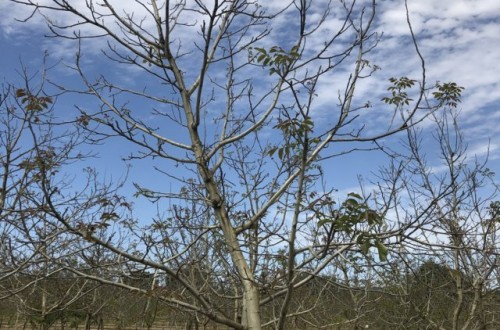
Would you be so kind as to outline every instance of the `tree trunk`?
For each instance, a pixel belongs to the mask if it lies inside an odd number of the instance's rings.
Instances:
[[[243,307],[242,324],[248,329],[261,329],[260,312],[260,308],[258,292],[253,283],[249,283],[250,287],[248,291],[245,287],[245,292],[243,296]]]
[[[188,95],[184,94],[183,97],[187,120],[189,125],[193,151],[196,157],[198,167],[198,171],[203,181],[212,208],[215,216],[218,220],[233,263],[237,270],[244,289],[243,300],[243,307],[242,324],[249,330],[261,330],[260,313],[260,304],[258,288],[256,287],[252,271],[247,261],[243,255],[241,247],[224,202],[224,198],[218,186],[204,153],[205,149],[199,135],[191,110],[191,106]]]

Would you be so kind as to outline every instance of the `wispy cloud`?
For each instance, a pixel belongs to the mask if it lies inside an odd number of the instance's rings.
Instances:
[[[466,88],[461,106],[464,131],[472,142],[469,154],[481,154],[490,142],[490,160],[497,160],[499,140],[497,123],[500,119],[500,96],[498,68],[498,56],[500,49],[499,23],[500,19],[500,2],[495,0],[458,0],[451,2],[427,0],[409,1],[410,18],[420,49],[426,60],[427,80],[431,86],[435,81],[455,81]],[[380,104],[380,99],[386,91],[388,77],[406,76],[416,79],[420,78],[420,66],[419,59],[412,44],[403,0],[388,0],[377,3],[378,18],[374,29],[382,35],[379,45],[367,58],[382,68],[374,76],[359,83],[356,90],[356,101],[358,105],[370,100],[375,107],[366,111],[364,120],[373,130],[386,125],[391,116]],[[1,1],[0,6],[0,33],[12,43],[39,42],[41,50],[47,49],[56,58],[63,58],[72,64],[76,50],[76,42],[60,39],[44,39],[43,35],[49,33],[42,16],[36,15],[26,23],[20,23],[15,20],[29,17],[31,12],[28,7],[17,5],[9,1]],[[331,123],[337,111],[338,94],[343,92],[349,72],[355,62],[353,58],[349,58],[345,64],[332,72],[317,87],[314,109],[316,117],[323,123]],[[271,12],[277,12],[287,7],[286,11],[267,26],[271,29],[270,39],[262,46],[283,45],[292,45],[295,25],[290,22],[295,9],[283,1],[266,1],[259,4]],[[174,31],[176,42],[187,49],[201,38],[199,32],[204,18],[193,11],[186,11],[180,19],[181,25]],[[319,38],[310,38],[307,47],[312,50],[322,47],[324,39],[335,33],[342,24],[343,8],[330,12],[323,26],[316,33]],[[85,40],[85,65],[100,70],[101,49],[106,47],[106,38]],[[138,20],[151,15],[136,2],[114,0],[112,4],[120,15],[133,14]],[[321,20],[328,1],[315,1],[308,23],[311,29]],[[76,23],[75,18],[62,12],[52,11],[48,17],[57,24],[66,25]],[[116,78],[133,85],[141,71],[133,69],[115,74]],[[261,79],[268,76],[266,71],[253,68],[243,72],[249,78]],[[92,25],[80,25],[75,28],[85,35],[100,34]],[[149,18],[141,25],[145,31],[155,34],[154,22]],[[73,0],[72,4],[87,14],[86,1]],[[213,74],[214,79],[226,79],[221,70]],[[345,40],[339,40],[338,49],[342,48],[351,36],[347,34]],[[267,85],[263,83],[255,86],[254,91],[265,90]],[[112,31],[123,36],[115,24],[110,24]],[[108,10],[97,2],[95,7],[103,11]],[[39,4],[51,4],[50,0],[40,0]],[[184,62],[188,68],[191,60],[186,56]],[[242,53],[239,60],[243,61],[247,55]],[[196,25],[194,31],[189,25]]]

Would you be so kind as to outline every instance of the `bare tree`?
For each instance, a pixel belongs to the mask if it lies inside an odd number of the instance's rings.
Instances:
[[[291,1],[274,10],[257,1],[135,1],[133,9],[122,8],[108,0],[77,2],[56,0],[40,3],[29,0],[12,0],[29,8],[46,19],[53,36],[75,40],[79,48],[73,69],[81,78],[84,85],[80,91],[58,86],[63,92],[90,95],[98,101],[100,107],[94,111],[79,107],[78,124],[89,132],[89,141],[106,143],[107,139],[117,137],[129,142],[131,160],[148,159],[160,178],[156,187],[135,183],[136,195],[153,201],[160,209],[164,200],[170,201],[148,225],[131,214],[131,203],[109,184],[97,182],[98,175],[90,170],[87,187],[77,194],[61,190],[60,176],[51,174],[47,167],[39,168],[42,178],[36,182],[44,221],[80,241],[59,256],[45,254],[51,262],[82,277],[156,297],[169,306],[236,329],[260,329],[263,323],[283,330],[289,317],[307,312],[309,308],[290,308],[296,290],[334,267],[332,262],[349,252],[365,253],[375,245],[383,262],[388,255],[382,239],[400,234],[406,227],[382,225],[389,208],[376,213],[359,193],[339,198],[325,178],[337,175],[322,167],[329,159],[361,149],[379,149],[377,141],[417,124],[445,104],[458,101],[461,89],[453,84],[437,85],[433,100],[427,97],[425,67],[408,20],[409,39],[421,64],[421,78],[392,78],[389,87],[390,94],[376,104],[387,118],[384,124],[370,127],[370,102],[356,99],[356,86],[379,68],[365,58],[377,44],[380,36],[373,30],[377,1],[344,2]],[[106,41],[105,58],[121,74],[115,77],[89,73],[83,60],[88,42]],[[100,273],[85,272],[69,262],[68,256],[78,256],[93,245],[104,247],[114,255]],[[120,280],[131,268],[158,274],[166,278],[165,286],[143,288]],[[337,72],[348,72],[339,76],[338,100],[320,107],[318,89],[330,85]],[[131,68],[140,71],[139,82],[127,83],[125,71]],[[286,25],[286,34],[280,34],[283,26],[272,29],[273,24],[283,20],[296,23]],[[334,19],[338,30],[332,31],[326,25]],[[37,158],[47,151],[36,145]],[[180,185],[178,192],[172,192],[170,182]],[[328,111],[327,121],[317,112]],[[62,14],[60,21],[52,19],[53,14]],[[164,291],[169,285],[180,290]],[[272,305],[272,311],[260,314]]]
[[[487,158],[482,161],[467,151],[467,146],[458,123],[458,111],[453,107],[442,113],[432,115],[435,130],[433,135],[429,135],[418,129],[410,129],[408,143],[409,156],[396,158],[392,167],[383,173],[381,182],[385,182],[387,190],[382,189],[379,201],[392,199],[392,221],[406,225],[407,229],[395,241],[392,250],[396,261],[400,257],[402,267],[393,266],[392,270],[384,275],[389,279],[391,273],[396,276],[402,299],[416,322],[444,329],[484,329],[494,325],[497,312],[495,292],[498,288],[498,270],[499,262],[498,243],[498,186],[494,180],[494,174],[487,166]],[[429,143],[433,139],[435,144],[437,156],[427,156],[421,147],[421,143]]]
[[[39,189],[46,177],[55,175],[61,166],[84,158],[83,155],[72,154],[73,149],[81,142],[78,130],[69,131],[64,128],[58,128],[52,112],[52,105],[54,98],[44,94],[45,72],[43,67],[40,75],[29,75],[26,69],[21,72],[23,81],[23,86],[6,85],[3,89],[0,99],[0,150],[1,174],[0,205],[1,256],[0,261],[0,299],[8,299],[26,321],[32,316],[41,327],[48,327],[53,320],[52,316],[63,310],[73,303],[87,291],[87,281],[74,283],[69,285],[56,286],[52,284],[59,279],[63,268],[52,262],[59,258],[58,250],[69,244],[65,229],[51,221],[45,209],[46,191],[53,199],[65,187],[59,185],[60,181],[53,181],[54,186],[49,190]],[[37,291],[28,298],[29,292]]]

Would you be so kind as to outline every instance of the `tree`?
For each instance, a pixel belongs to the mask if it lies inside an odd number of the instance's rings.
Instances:
[[[392,283],[399,287],[402,305],[408,308],[412,321],[405,320],[404,327],[414,324],[416,328],[419,323],[441,329],[480,329],[499,326],[495,320],[497,313],[496,307],[498,284],[498,226],[495,220],[498,216],[498,186],[494,180],[494,173],[487,166],[487,159],[483,160],[469,154],[458,120],[459,112],[453,107],[431,116],[435,129],[433,135],[424,134],[423,130],[415,128],[408,129],[408,154],[395,158],[392,166],[381,173],[378,199],[384,206],[388,200],[392,205],[393,222],[404,224],[407,228],[399,238],[389,243],[394,261],[392,268],[386,272],[384,277],[392,279]],[[435,141],[437,155],[426,155],[421,145]],[[439,159],[441,163],[437,164],[430,159]]]
[[[284,330],[290,317],[308,312],[307,308],[290,306],[296,291],[322,274],[335,272],[334,260],[345,254],[364,255],[374,246],[382,263],[388,256],[382,239],[399,234],[406,226],[388,228],[382,224],[388,209],[375,211],[364,197],[356,193],[343,197],[334,196],[334,187],[327,184],[324,166],[329,159],[360,149],[378,149],[378,140],[404,131],[443,106],[459,102],[461,88],[454,83],[435,85],[434,97],[427,97],[430,90],[425,79],[425,67],[409,22],[410,39],[421,62],[421,77],[417,79],[403,77],[390,79],[387,96],[375,104],[387,118],[385,127],[370,130],[364,129],[370,119],[370,101],[356,99],[356,86],[380,68],[366,58],[379,41],[379,34],[373,31],[376,2],[357,2],[321,3],[314,1],[291,1],[280,9],[265,8],[259,1],[136,1],[132,12],[106,0],[75,3],[57,0],[40,4],[29,0],[12,0],[29,8],[46,19],[53,36],[75,40],[79,48],[73,69],[81,78],[84,87],[77,91],[59,85],[61,92],[91,95],[100,105],[95,112],[80,106],[76,124],[88,133],[88,142],[105,143],[116,136],[129,143],[130,160],[149,160],[152,167],[167,181],[152,188],[135,182],[136,196],[149,199],[160,209],[165,201],[168,206],[149,223],[134,218],[130,197],[119,194],[120,184],[99,183],[97,171],[89,170],[88,184],[83,193],[73,193],[62,176],[51,172],[55,164],[36,167],[41,179],[33,181],[38,194],[32,197],[44,214],[40,219],[59,234],[74,237],[80,244],[71,244],[58,256],[41,253],[52,263],[81,277],[155,297],[164,304],[207,320],[239,329],[260,329],[264,324]],[[96,42],[102,39],[106,41],[105,57],[118,72],[132,68],[140,71],[140,81],[128,84],[122,74],[115,77],[89,73],[83,61],[88,41]],[[165,292],[161,287],[145,288],[118,280],[131,269],[163,274],[169,286],[173,281],[180,291]],[[99,273],[82,271],[70,260],[79,259],[95,245],[105,248],[113,255]],[[320,109],[318,90],[332,81],[337,72],[347,72],[336,102]],[[333,18],[339,23],[337,31],[324,33],[327,23]],[[35,159],[49,159],[46,149],[35,147]],[[295,23],[272,30],[270,26],[281,20]],[[286,38],[278,41],[274,36],[282,28],[287,28]],[[317,111],[328,111],[328,120],[318,120]],[[171,192],[169,182],[181,183],[178,192]],[[64,14],[61,20],[50,19],[55,12]]]
[[[52,262],[58,257],[57,249],[63,248],[67,241],[66,232],[52,225],[44,208],[44,191],[40,189],[47,176],[55,176],[60,166],[82,158],[82,155],[73,157],[69,152],[80,143],[78,131],[55,130],[57,124],[52,113],[53,98],[43,93],[44,80],[37,81],[37,75],[30,75],[23,69],[24,87],[4,86],[0,99],[1,131],[0,144],[1,179],[0,194],[0,221],[1,241],[0,248],[2,255],[0,262],[0,299],[8,299],[11,306],[17,308],[17,313],[25,316],[26,321],[36,319],[42,328],[47,328],[54,320],[52,316],[64,309],[81,296],[85,286],[79,282],[59,287],[52,285],[63,269]],[[62,186],[56,186],[50,190],[50,195],[57,195]],[[27,299],[26,293],[35,292]],[[52,182],[57,185],[57,181]]]

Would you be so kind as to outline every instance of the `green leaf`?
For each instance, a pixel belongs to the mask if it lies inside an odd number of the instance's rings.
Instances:
[[[324,218],[326,219],[322,219],[318,221],[317,226],[320,227],[328,223],[330,223],[333,221],[330,219]]]
[[[101,215],[100,219],[104,221],[111,220],[113,220],[119,218],[118,214],[117,214],[114,212],[105,212]]]
[[[369,225],[373,225],[382,223],[382,219],[378,213],[373,210],[367,210],[364,212],[364,216],[367,221]]]
[[[375,244],[376,247],[378,251],[379,257],[380,260],[384,262],[387,261],[388,251],[387,247],[378,239],[376,239]]]
[[[362,198],[359,194],[351,192],[347,194],[349,195],[348,196],[361,200]]]
[[[347,205],[356,206],[360,205],[359,204],[357,200],[353,198],[350,198],[346,200],[345,203]]]
[[[360,247],[362,253],[366,255],[368,252],[371,245],[370,238],[369,240],[368,238],[364,240]]]
[[[278,156],[280,160],[283,160],[283,156],[284,148],[279,148],[278,151]]]

